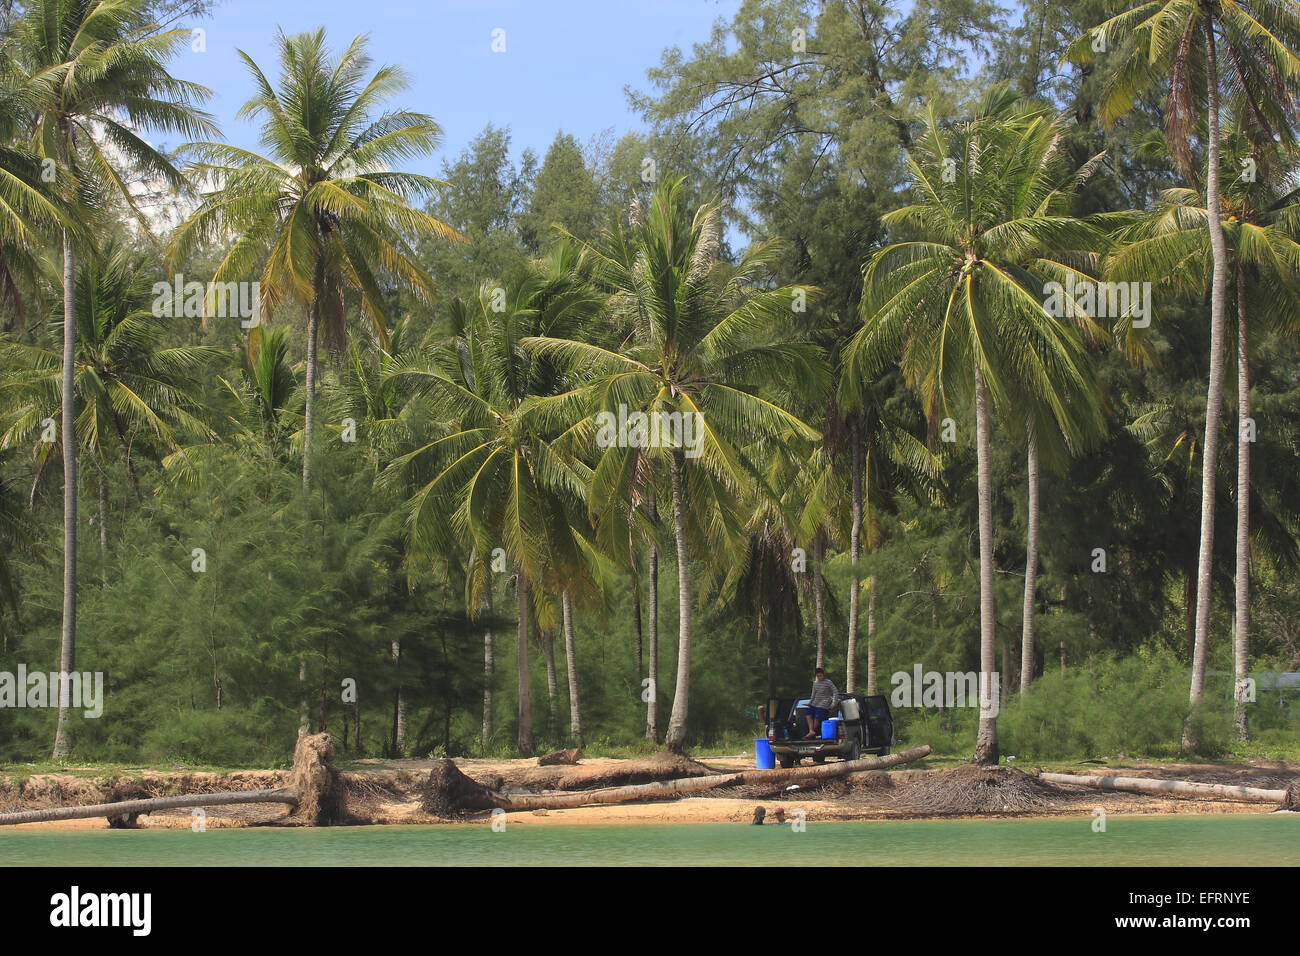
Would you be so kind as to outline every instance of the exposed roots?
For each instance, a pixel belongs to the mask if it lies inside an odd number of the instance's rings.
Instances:
[[[1009,812],[1040,812],[1070,799],[1061,790],[1015,768],[965,765],[902,788],[892,803],[892,809],[924,815],[967,815]]]

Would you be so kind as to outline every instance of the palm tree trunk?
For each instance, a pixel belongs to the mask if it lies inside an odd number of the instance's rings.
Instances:
[[[397,679],[394,690],[393,730],[392,734],[394,755],[399,756],[404,755],[405,749],[406,727],[406,703],[404,698],[401,677],[401,642],[394,640],[391,644],[391,654],[397,673]]]
[[[1207,10],[1204,23],[1207,60],[1208,119],[1207,208],[1213,264],[1211,307],[1211,348],[1202,467],[1201,525],[1198,566],[1195,644],[1189,703],[1194,710],[1204,689],[1210,620],[1216,483],[1225,359],[1225,313],[1227,256],[1220,210],[1219,181],[1220,140],[1218,78],[1213,15]],[[1190,714],[1181,738],[1183,751],[1195,751],[1198,745]]]
[[[688,710],[690,654],[690,603],[687,549],[685,533],[683,487],[683,453],[679,447],[669,454],[673,502],[673,516],[678,568],[678,580],[679,642],[675,693],[665,745],[668,750],[677,753],[684,751]]]
[[[108,503],[107,480],[101,464],[98,476],[98,521],[101,582],[101,588],[106,589],[108,584],[107,565],[107,519]]]
[[[992,500],[990,454],[990,419],[987,393],[982,373],[976,364],[975,373],[975,395],[977,434],[978,510],[980,561],[980,688],[981,698],[992,691],[992,675],[996,667],[995,654],[995,627]],[[974,756],[975,763],[985,765],[998,763],[998,749],[996,717],[986,715],[981,699],[981,712]]]
[[[1250,609],[1249,604],[1250,582],[1250,485],[1251,443],[1248,439],[1247,430],[1251,412],[1246,291],[1246,270],[1239,257],[1237,268],[1238,355],[1237,525],[1236,534],[1234,669],[1234,715],[1238,738],[1242,741],[1249,740],[1247,709],[1244,697],[1248,669]]]
[[[868,577],[867,648],[867,695],[876,695],[877,669],[877,655],[875,639],[877,630],[876,601],[876,578],[874,574]]]
[[[482,745],[485,755],[493,732],[493,694],[494,660],[493,634],[490,627],[484,631],[484,674],[483,715],[481,737]],[[485,603],[485,608],[489,619],[492,613],[492,580],[489,572]]]
[[[539,634],[542,647],[547,680],[548,702],[548,736],[554,739],[558,731],[558,685],[554,649],[554,630],[544,630]]]
[[[849,600],[849,623],[845,681],[847,693],[853,693],[856,685],[856,658],[858,627],[860,582],[858,578],[857,563],[859,555],[863,513],[863,465],[861,457],[861,440],[859,420],[855,414],[849,423],[851,464],[851,499],[852,517],[850,541],[850,554],[852,571]]]
[[[78,512],[75,419],[75,367],[76,355],[75,304],[75,259],[70,235],[65,229],[63,233],[64,337],[62,378],[62,444],[64,479],[64,547],[63,610],[60,655],[60,673],[71,673],[75,666],[76,617],[77,605],[77,532]],[[68,754],[67,721],[69,703],[67,699],[68,683],[60,680],[57,723],[52,758],[61,759]]]
[[[521,567],[517,571],[517,593],[518,613],[517,636],[518,720],[517,747],[522,754],[531,754],[534,748],[534,743],[531,716],[530,681],[528,655],[529,609],[528,583]]]
[[[824,668],[825,660],[825,618],[822,593],[823,587],[822,565],[824,561],[825,547],[824,532],[820,528],[814,538],[814,606],[817,640],[816,668]]]
[[[657,692],[658,686],[658,585],[659,553],[656,539],[651,541],[649,557],[647,606],[648,642],[648,688],[646,739],[657,744],[658,738]],[[657,530],[658,515],[657,508],[652,489],[650,497],[649,508],[652,526]]]
[[[1022,636],[1021,661],[1030,661],[1034,660],[1034,630],[1036,577],[1038,558],[1038,534],[1040,503],[1039,496],[1039,456],[1034,419],[1030,414],[1027,424],[1028,453],[1027,458],[1028,509],[1026,549],[1026,567],[1022,616]],[[1021,667],[1020,690],[1022,694],[1028,691],[1032,678],[1032,668]],[[1010,682],[1010,675],[1003,675],[1003,681]]]
[[[567,588],[561,594],[562,610],[562,622],[564,637],[570,708],[570,732],[578,747],[583,746],[579,689],[576,659],[576,648],[574,634],[571,603]]]
[[[309,492],[311,483],[311,457],[315,415],[317,378],[316,361],[319,317],[317,305],[314,300],[308,310],[307,319],[306,395],[305,400],[303,462],[303,492]]]
[[[630,560],[632,591],[633,617],[633,646],[634,660],[636,679],[640,681],[644,665],[643,646],[643,626],[639,584],[639,573],[636,550],[633,546],[630,551]]]

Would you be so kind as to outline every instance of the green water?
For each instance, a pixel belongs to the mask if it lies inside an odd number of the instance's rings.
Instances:
[[[815,858],[819,865],[1215,865],[1300,865],[1300,817],[1268,814],[1247,816],[1109,817],[1105,833],[1093,832],[1091,817],[1018,820],[809,823],[802,833],[788,826],[731,824],[549,826],[509,823],[498,833],[487,822],[450,826],[383,826],[319,829],[213,829],[205,832],[92,830],[80,831],[0,830],[0,865],[133,866],[451,865],[456,866],[597,865],[768,865]]]

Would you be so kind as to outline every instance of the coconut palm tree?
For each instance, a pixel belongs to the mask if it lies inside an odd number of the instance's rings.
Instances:
[[[727,498],[743,495],[762,481],[760,467],[746,452],[759,438],[774,444],[791,435],[813,441],[818,433],[786,409],[789,395],[813,396],[826,387],[828,377],[820,349],[788,335],[793,303],[816,290],[766,287],[759,284],[782,250],[778,243],[756,244],[733,266],[717,260],[721,237],[719,207],[707,202],[690,214],[684,180],[669,176],[656,189],[646,210],[635,209],[627,228],[607,233],[599,244],[580,244],[593,261],[597,283],[611,294],[611,310],[625,314],[631,334],[618,348],[558,337],[535,336],[524,340],[525,346],[555,361],[585,381],[552,402],[575,413],[573,431],[601,449],[588,502],[629,501],[635,461],[644,456],[668,462],[678,577],[679,638],[675,697],[664,746],[675,753],[684,750],[689,709],[691,635],[688,510],[710,518],[703,525],[726,529],[733,541],[741,533]],[[644,415],[647,441],[622,442],[601,413],[630,423],[632,414]],[[651,439],[652,422],[678,432]],[[689,458],[685,429],[693,428]]]
[[[219,350],[200,346],[162,347],[166,324],[153,314],[153,275],[148,256],[111,239],[81,264],[74,285],[77,351],[74,372],[74,396],[78,406],[75,436],[98,470],[98,526],[102,567],[106,567],[108,491],[105,465],[112,450],[119,450],[130,476],[134,476],[133,452],[153,440],[165,452],[178,452],[185,440],[211,438],[213,433],[195,391],[196,374],[221,357]],[[0,355],[9,362],[10,372],[0,389],[15,412],[0,435],[0,446],[7,447],[27,440],[40,429],[43,418],[61,402],[62,358],[58,352],[38,345],[12,342],[0,344]],[[50,329],[62,337],[62,313],[51,316]],[[53,447],[47,442],[38,443],[42,452]]]
[[[948,130],[930,112],[926,130],[907,160],[917,201],[883,217],[886,225],[907,234],[871,257],[864,268],[863,327],[845,351],[843,381],[867,381],[898,356],[908,382],[921,388],[924,407],[934,410],[974,396],[979,509],[981,694],[991,693],[995,668],[993,532],[990,450],[992,425],[996,418],[1012,429],[1024,419],[1024,407],[1016,400],[1029,393],[1041,403],[1054,427],[1072,443],[1081,443],[1086,430],[1079,420],[1098,416],[1087,356],[1073,316],[1053,315],[1044,307],[1044,280],[1081,275],[1060,251],[1097,247],[1103,240],[1097,230],[1071,217],[1051,214],[1059,183],[1061,121],[1034,109],[1010,117],[1007,90],[992,90],[975,118]],[[998,757],[996,718],[982,708],[974,756],[978,763],[994,763]],[[841,402],[849,406],[855,397],[841,385]]]
[[[452,421],[447,433],[393,460],[380,480],[383,485],[416,479],[409,505],[412,550],[418,556],[469,544],[487,562],[499,549],[515,574],[518,609],[519,750],[528,754],[534,747],[529,694],[528,639],[533,591],[564,581],[570,591],[579,589],[586,557],[570,516],[581,505],[589,471],[579,461],[557,450],[529,413],[529,400],[554,390],[556,379],[552,363],[523,349],[521,342],[533,334],[579,334],[601,301],[580,285],[566,288],[565,269],[553,263],[533,269],[506,289],[486,283],[472,303],[454,301],[449,311],[454,337],[430,351],[395,363],[388,377],[437,402],[438,411]],[[484,598],[485,575],[474,574],[469,605],[476,609]],[[561,259],[569,253],[559,248],[551,256]]]
[[[1300,85],[1300,6],[1276,0],[1149,0],[1135,4],[1097,26],[1070,46],[1066,55],[1077,62],[1088,62],[1115,49],[1122,58],[1101,92],[1101,120],[1108,127],[1132,107],[1140,94],[1169,80],[1165,105],[1167,138],[1172,155],[1194,183],[1197,178],[1190,145],[1194,113],[1204,104],[1206,118],[1206,224],[1212,257],[1210,354],[1203,450],[1201,531],[1199,543],[1194,657],[1189,699],[1193,709],[1203,693],[1210,621],[1216,479],[1226,351],[1225,314],[1229,263],[1221,207],[1221,151],[1220,112],[1221,88],[1225,83],[1241,99],[1245,117],[1257,134],[1251,138],[1268,150],[1294,143],[1295,94]],[[1195,750],[1196,744],[1190,719],[1183,731],[1183,750]]]
[[[23,291],[39,292],[44,285],[41,281],[43,254],[48,236],[74,223],[50,182],[42,181],[42,160],[23,143],[20,133],[26,113],[26,98],[21,87],[15,86],[11,63],[0,57],[0,306],[5,312],[2,330],[8,332],[22,324],[27,316]]]
[[[361,36],[336,56],[326,44],[324,29],[290,36],[280,31],[275,39],[282,73],[276,88],[247,53],[239,52],[257,90],[238,115],[263,120],[261,141],[269,156],[219,143],[191,144],[201,161],[194,168],[203,179],[218,184],[192,216],[176,230],[169,255],[173,268],[205,242],[233,236],[213,276],[213,282],[243,281],[257,268],[260,315],[265,321],[284,304],[293,303],[304,309],[307,329],[306,394],[303,436],[303,489],[310,491],[318,377],[318,335],[322,322],[332,347],[341,349],[345,339],[345,297],[353,296],[381,342],[387,343],[390,310],[381,281],[384,277],[411,291],[419,301],[431,305],[437,286],[418,263],[412,244],[419,235],[458,239],[454,230],[409,204],[434,192],[442,183],[429,177],[393,170],[396,164],[435,151],[442,133],[429,115],[400,110],[378,113],[381,104],[408,85],[399,67],[383,65],[365,80],[371,62]]]
[[[1243,692],[1249,658],[1251,526],[1251,447],[1253,443],[1250,389],[1250,334],[1253,315],[1275,327],[1300,330],[1300,199],[1285,169],[1270,163],[1259,164],[1254,177],[1246,177],[1225,162],[1222,193],[1219,200],[1236,320],[1237,344],[1237,379],[1236,565],[1234,579],[1234,622],[1235,722],[1240,739],[1248,739],[1248,723]],[[1211,207],[1195,189],[1167,189],[1154,209],[1134,217],[1116,235],[1120,245],[1107,271],[1119,277],[1158,275],[1162,284],[1189,297],[1202,297],[1213,274],[1213,253],[1207,225]],[[1231,152],[1246,145],[1241,126],[1233,126],[1225,138]]]
[[[117,200],[136,209],[123,175],[128,169],[157,178],[178,189],[186,184],[172,162],[139,135],[144,128],[190,136],[216,134],[215,124],[196,107],[210,92],[201,86],[171,77],[165,63],[191,38],[188,30],[157,31],[149,21],[145,0],[32,0],[24,9],[10,39],[8,72],[16,77],[33,118],[30,132],[33,150],[54,163],[68,185],[83,218]],[[62,230],[64,329],[61,432],[64,478],[64,584],[60,671],[72,671],[75,666],[77,489],[75,383],[75,235],[69,227]],[[61,695],[53,753],[58,758],[67,754],[66,702]]]

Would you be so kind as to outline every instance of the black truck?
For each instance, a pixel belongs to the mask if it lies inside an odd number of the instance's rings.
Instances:
[[[827,756],[836,756],[844,760],[856,760],[863,754],[888,755],[893,744],[894,730],[887,699],[883,695],[863,696],[844,694],[838,696],[830,714],[835,720],[835,736],[831,738],[820,737],[821,727],[817,728],[818,737],[806,738],[809,731],[806,717],[809,698],[787,699],[770,698],[766,710],[768,740],[775,757],[783,769],[793,767],[804,757],[811,757],[815,763],[823,763]]]

